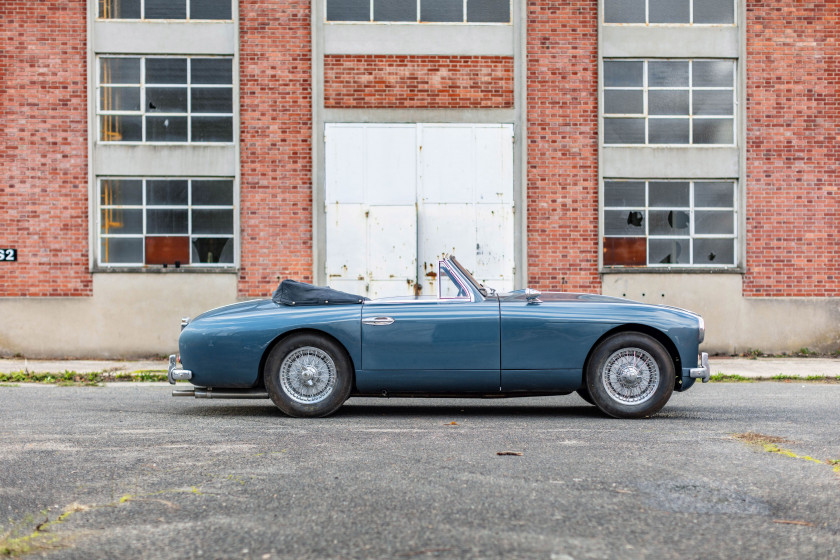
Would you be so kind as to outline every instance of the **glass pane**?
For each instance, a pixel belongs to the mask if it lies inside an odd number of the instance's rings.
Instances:
[[[232,85],[232,60],[224,58],[193,58],[191,61],[191,81],[192,85],[201,84],[215,84]]]
[[[649,264],[688,264],[690,261],[690,241],[687,239],[649,239]]]
[[[370,21],[370,0],[327,0],[327,21]]]
[[[645,207],[645,186],[644,182],[619,181],[605,181],[604,186],[604,205],[608,207]]]
[[[652,207],[681,207],[688,208],[690,205],[690,186],[688,182],[657,182],[651,181],[649,184],[649,205]]]
[[[106,208],[100,210],[100,232],[103,234],[143,234],[142,209],[132,209]]]
[[[605,23],[645,23],[645,0],[605,0],[604,4],[605,14]]]
[[[653,90],[648,92],[648,104],[649,114],[654,115],[689,115],[689,94],[688,90]]]
[[[374,21],[417,21],[417,4],[416,0],[379,0],[374,3]]]
[[[146,19],[186,19],[186,0],[145,0],[145,15]]]
[[[101,239],[100,252],[100,259],[102,263],[125,264],[133,263],[138,264],[143,264],[143,238],[108,238],[106,237]]]
[[[693,87],[734,87],[734,64],[730,61],[694,61],[692,67],[692,83]]]
[[[643,237],[605,237],[603,245],[603,264],[607,266],[645,266],[647,258],[647,240]]]
[[[146,119],[146,142],[186,142],[187,138],[187,117],[156,117],[148,116]]]
[[[734,207],[734,183],[730,182],[695,182],[694,203],[695,207]]]
[[[233,109],[232,88],[201,88],[193,87],[191,90],[191,109],[192,113],[232,113]]]
[[[734,105],[733,92],[729,90],[720,91],[716,90],[712,91],[693,91],[693,115],[734,115]]]
[[[689,119],[682,119],[678,118],[670,119],[654,119],[650,118],[648,124],[649,144],[688,144],[690,135],[689,131],[690,127]]]
[[[733,119],[694,119],[693,140],[694,144],[730,144],[734,143],[733,137],[734,131]]]
[[[604,210],[604,234],[610,236],[645,236],[644,212],[632,210]]]
[[[148,234],[184,234],[188,233],[188,215],[186,209],[146,209],[146,230]]]
[[[735,265],[734,239],[694,239],[694,264],[701,265]]]
[[[506,23],[510,22],[510,0],[468,0],[467,5],[467,22],[487,22]]]
[[[104,206],[117,205],[142,205],[142,180],[116,179],[106,179],[100,181],[100,204]]]
[[[690,215],[688,211],[678,210],[651,210],[649,213],[650,217],[649,232],[650,235],[689,235],[690,231]]]
[[[233,264],[233,248],[234,242],[232,238],[200,238],[192,240],[192,264]]]
[[[193,117],[192,122],[192,142],[233,142],[233,121],[232,117]]]
[[[102,87],[100,90],[100,111],[140,111],[140,87]]]
[[[734,234],[734,212],[727,210],[725,211],[695,211],[695,234]]]
[[[690,23],[690,0],[649,0],[649,23]]]
[[[150,84],[187,84],[187,60],[183,58],[146,58],[146,70],[145,83]]]
[[[434,22],[462,22],[464,17],[462,0],[422,0],[420,5],[421,7],[421,21]]]
[[[630,119],[613,118],[604,120],[604,140],[605,144],[645,144],[645,123],[644,119]]]
[[[99,17],[105,19],[140,19],[141,15],[141,11],[140,0],[99,0]]]
[[[140,58],[100,58],[100,84],[140,84]]]
[[[151,113],[159,112],[162,113],[187,113],[187,88],[168,88],[146,87],[146,112]]]
[[[146,185],[146,205],[151,206],[188,205],[188,182],[185,180],[147,180]]]
[[[229,180],[192,180],[192,204],[196,206],[229,205],[233,205],[233,181]]]
[[[648,87],[689,87],[689,61],[650,61],[648,64]]]
[[[105,141],[142,141],[142,116],[108,115],[102,115],[100,118],[100,140]]]
[[[693,11],[694,23],[699,24],[730,24],[734,23],[734,0],[695,0]]]
[[[644,62],[640,61],[604,61],[604,87],[643,87],[643,82]]]
[[[607,114],[643,114],[644,110],[643,104],[644,100],[642,90],[604,90],[604,112]]]
[[[233,234],[233,214],[232,210],[200,210],[194,209],[192,212],[192,234]]]
[[[232,20],[231,0],[190,0],[190,19]]]

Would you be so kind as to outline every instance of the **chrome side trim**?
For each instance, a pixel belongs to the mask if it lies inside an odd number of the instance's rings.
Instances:
[[[710,369],[709,362],[708,353],[704,352],[700,354],[700,361],[701,367],[697,368],[691,368],[689,371],[690,378],[701,379],[704,384],[709,381],[710,377]]]
[[[177,356],[173,354],[169,356],[169,362],[167,378],[170,384],[174,385],[176,380],[192,380],[192,371],[177,367]]]

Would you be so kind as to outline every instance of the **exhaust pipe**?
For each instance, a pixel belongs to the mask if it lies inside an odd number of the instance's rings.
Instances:
[[[237,389],[215,390],[211,388],[195,388],[193,389],[176,389],[172,391],[172,397],[190,397],[212,399],[269,399],[267,391],[255,389]]]

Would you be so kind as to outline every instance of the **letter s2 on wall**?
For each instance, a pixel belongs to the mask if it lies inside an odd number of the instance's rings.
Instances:
[[[13,248],[0,248],[0,262],[8,262],[17,261],[17,250]]]

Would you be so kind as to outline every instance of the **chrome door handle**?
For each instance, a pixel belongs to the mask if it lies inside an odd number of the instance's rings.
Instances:
[[[394,323],[394,319],[390,317],[380,316],[372,317],[362,318],[362,324],[381,326],[389,325]]]

